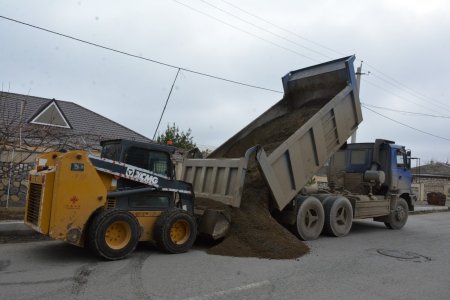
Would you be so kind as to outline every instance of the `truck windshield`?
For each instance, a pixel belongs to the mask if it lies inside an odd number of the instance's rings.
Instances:
[[[101,157],[104,158],[110,159],[116,161],[120,161],[120,157],[122,146],[121,148],[121,144],[117,143],[113,143],[115,144],[107,144],[103,146],[101,154]]]

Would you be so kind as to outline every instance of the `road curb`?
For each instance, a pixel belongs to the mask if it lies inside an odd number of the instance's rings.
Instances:
[[[415,207],[415,211],[411,212],[408,213],[411,215],[426,214],[431,213],[446,212],[450,212],[449,207],[445,206],[428,206],[424,207]]]

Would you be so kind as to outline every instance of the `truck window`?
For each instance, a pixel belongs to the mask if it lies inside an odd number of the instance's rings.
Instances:
[[[125,158],[125,163],[157,173],[165,176],[169,176],[170,159],[168,154],[163,152],[153,151],[148,149],[133,147],[131,147],[128,151]]]
[[[402,151],[398,150],[396,152],[396,158],[397,166],[398,168],[402,168],[406,167],[404,153]]]
[[[350,154],[350,164],[353,165],[362,165],[366,164],[366,151],[364,150],[352,150]]]

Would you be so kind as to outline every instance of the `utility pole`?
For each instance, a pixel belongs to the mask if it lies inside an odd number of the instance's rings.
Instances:
[[[357,67],[356,78],[356,85],[358,96],[360,96],[360,89],[361,75],[363,75],[366,73],[362,73],[362,66],[363,62],[362,60],[359,67]],[[351,137],[351,143],[356,143],[356,136],[357,130],[355,130]]]

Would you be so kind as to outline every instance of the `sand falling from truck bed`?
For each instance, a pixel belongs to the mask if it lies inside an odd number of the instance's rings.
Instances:
[[[208,254],[241,257],[253,257],[275,259],[291,259],[299,257],[309,252],[308,246],[275,220],[269,212],[270,192],[258,170],[255,160],[251,158],[249,165],[242,195],[241,208],[231,208],[231,217],[232,223],[229,235],[220,243],[207,250]],[[322,105],[308,105],[292,112],[280,118],[275,119],[254,130],[242,141],[233,145],[224,156],[229,157],[242,157],[246,150],[252,146],[258,144],[262,145],[267,153],[270,153],[291,135],[319,110]]]

